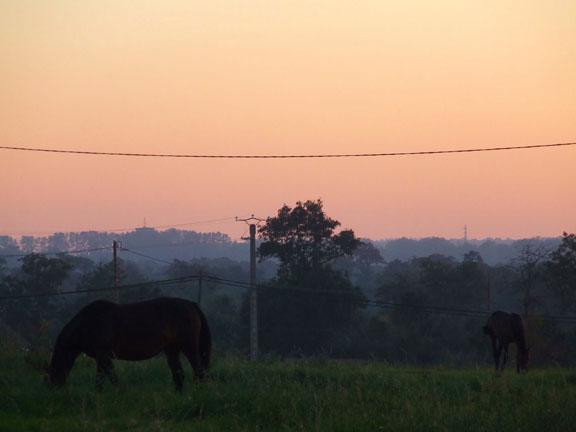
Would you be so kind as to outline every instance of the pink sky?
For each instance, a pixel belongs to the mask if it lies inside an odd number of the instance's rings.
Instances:
[[[482,2],[345,0],[269,1],[81,1],[0,1],[0,145],[78,150],[194,154],[276,154],[375,153],[544,144],[576,141],[576,2],[487,0]],[[576,231],[576,146],[551,149],[392,158],[281,160],[139,159],[48,154],[0,150],[1,234],[45,234],[57,231],[109,230],[142,226],[159,226],[228,218],[225,222],[187,226],[198,231],[223,231],[238,239],[246,229],[232,217],[271,216],[285,203],[322,198],[327,213],[360,236],[374,239],[429,236],[462,237],[465,224],[471,238],[553,236]]]

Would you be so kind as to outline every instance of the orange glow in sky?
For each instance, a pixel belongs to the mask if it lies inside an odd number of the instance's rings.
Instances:
[[[576,1],[543,2],[539,0],[431,1],[334,0],[252,1],[125,0],[89,1],[0,0],[0,145],[117,152],[197,154],[313,154],[402,152],[576,142]],[[554,236],[576,231],[576,146],[550,149],[391,158],[282,160],[145,159],[35,153],[0,150],[0,188],[2,195],[0,234],[40,234],[58,231],[109,230],[141,226],[145,217],[150,227],[246,216],[272,217],[284,203],[321,198],[328,214],[361,236],[374,239],[429,236],[462,237],[465,224],[471,238]],[[246,230],[242,223],[230,221],[188,227],[200,231],[222,231],[237,239]]]

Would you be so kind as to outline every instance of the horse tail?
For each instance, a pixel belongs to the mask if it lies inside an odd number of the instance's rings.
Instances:
[[[206,318],[203,312],[197,304],[196,309],[201,321],[200,336],[199,344],[200,358],[200,363],[202,368],[208,373],[210,366],[212,343],[210,329]]]

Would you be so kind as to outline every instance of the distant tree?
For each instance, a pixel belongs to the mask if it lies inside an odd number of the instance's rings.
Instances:
[[[425,290],[436,298],[436,303],[444,304],[449,303],[453,294],[454,280],[454,270],[457,264],[454,258],[438,254],[433,254],[426,258],[422,258],[415,260],[421,269],[421,282]]]
[[[0,257],[0,280],[4,279],[5,276],[7,276],[9,271],[7,266],[6,265],[6,261],[4,258]]]
[[[352,255],[339,258],[334,261],[334,268],[340,269],[346,272],[352,282],[362,287],[364,291],[369,297],[373,297],[379,283],[378,278],[378,270],[382,269],[386,262],[381,255],[380,251],[370,240],[362,240],[361,244]]]
[[[18,244],[15,239],[9,236],[0,236],[0,250],[2,254],[16,254],[20,253],[20,250]]]
[[[24,291],[28,294],[44,294],[55,293],[67,277],[72,267],[69,263],[59,258],[49,258],[44,255],[38,254],[31,254],[19,259],[22,263],[21,268]],[[49,300],[41,300],[48,302]]]
[[[421,269],[412,261],[408,262],[397,260],[392,260],[378,276],[379,285],[376,291],[376,296],[382,300],[396,302],[407,293],[419,291],[419,282]]]
[[[537,308],[545,308],[544,303],[538,294],[538,289],[542,287],[544,264],[548,257],[549,251],[546,247],[540,244],[534,244],[530,241],[527,241],[522,244],[519,255],[512,260],[513,267],[517,270],[519,277],[519,287],[522,293],[521,300],[524,318],[525,318]]]
[[[112,300],[113,298],[113,294],[110,288],[114,286],[115,272],[113,263],[100,263],[90,271],[83,274],[77,286],[77,291],[84,291],[86,292],[76,298],[77,309],[95,300],[101,299]],[[121,283],[125,280],[125,274],[120,265],[119,267],[120,271],[119,275],[119,279]]]
[[[365,271],[369,271],[371,266],[377,264],[385,264],[386,262],[382,256],[379,249],[372,243],[368,241],[362,241],[361,245],[357,249],[354,254],[354,258],[361,266]]]
[[[556,298],[561,312],[572,311],[576,310],[576,234],[569,234],[565,232],[563,235],[561,244],[549,254],[549,259],[545,264],[545,277],[549,288]]]
[[[30,254],[20,259],[21,265],[19,270],[4,278],[2,282],[2,291],[10,295],[31,296],[9,304],[5,309],[6,322],[16,331],[22,334],[37,345],[46,344],[46,335],[57,319],[59,309],[63,303],[63,298],[51,294],[57,294],[62,284],[68,276],[72,266],[60,258],[49,258],[44,255],[36,254]]]
[[[484,261],[480,253],[474,251],[470,251],[464,255],[462,261],[457,265],[455,282],[457,285],[457,290],[455,290],[456,302],[461,305],[468,308],[478,308],[482,309],[489,304],[487,295],[490,282],[489,279],[489,267]]]
[[[383,270],[380,276],[381,283],[377,291],[378,298],[392,309],[380,312],[379,327],[384,327],[388,336],[388,352],[380,352],[387,360],[406,361],[421,364],[431,364],[435,362],[447,362],[459,364],[478,358],[479,352],[478,347],[480,334],[476,330],[477,322],[461,315],[457,311],[465,309],[484,309],[486,304],[486,289],[488,281],[488,268],[478,253],[469,251],[461,262],[447,256],[436,254],[423,258],[415,258],[409,262],[393,261]],[[443,309],[443,313],[434,313]],[[454,331],[459,327],[463,331]]]

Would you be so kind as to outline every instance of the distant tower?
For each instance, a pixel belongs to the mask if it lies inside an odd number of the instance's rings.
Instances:
[[[467,225],[465,225],[464,228],[464,242],[467,242]]]

